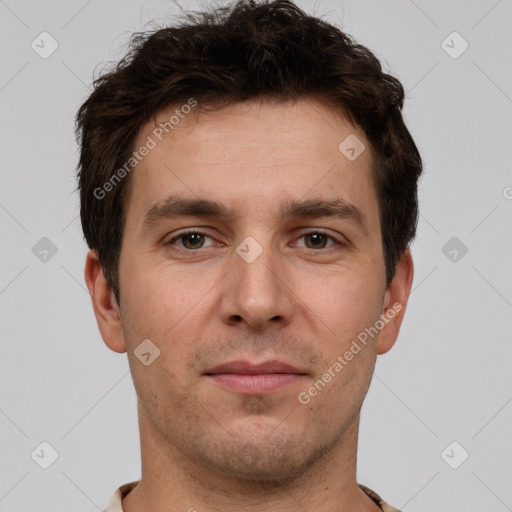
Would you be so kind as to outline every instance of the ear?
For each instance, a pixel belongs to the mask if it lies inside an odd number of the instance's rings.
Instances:
[[[90,294],[95,315],[101,335],[106,345],[112,350],[119,353],[126,352],[126,347],[123,332],[120,312],[113,291],[104,276],[96,251],[90,250],[87,255],[84,273],[85,280]]]
[[[408,247],[397,265],[395,274],[385,293],[382,316],[385,323],[379,334],[377,345],[377,353],[380,355],[389,351],[392,347],[397,339],[406,308],[412,284],[414,271],[412,257]]]

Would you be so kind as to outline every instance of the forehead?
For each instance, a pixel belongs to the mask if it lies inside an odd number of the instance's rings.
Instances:
[[[150,208],[171,194],[192,198],[206,197],[228,205],[242,215],[261,212],[271,216],[273,205],[282,211],[280,199],[340,198],[364,211],[371,222],[378,219],[378,207],[370,170],[372,161],[370,146],[362,130],[354,125],[338,110],[316,100],[305,99],[292,102],[272,102],[252,101],[235,104],[220,110],[195,114],[193,110],[177,105],[159,112],[154,123],[149,123],[142,128],[135,141],[135,150],[145,145],[152,147],[134,169],[127,217],[143,218]]]

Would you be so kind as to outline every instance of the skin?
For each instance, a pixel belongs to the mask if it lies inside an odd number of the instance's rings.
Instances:
[[[125,512],[160,511],[245,512],[313,510],[320,512],[376,511],[380,509],[356,484],[356,462],[360,409],[369,386],[377,357],[391,349],[397,337],[412,284],[413,266],[409,249],[404,253],[391,284],[386,286],[377,198],[370,171],[372,156],[365,134],[338,112],[317,100],[305,99],[284,103],[254,101],[237,104],[212,113],[188,114],[137,166],[133,173],[119,266],[121,300],[118,307],[93,250],[88,253],[84,272],[100,331],[107,346],[117,353],[127,352],[137,394],[142,458],[142,476],[139,484],[122,500]],[[202,373],[218,364],[242,358],[257,362],[273,359],[289,362],[307,374],[294,385],[270,394],[245,395],[219,387]],[[172,194],[188,198],[210,198],[235,210],[233,218],[180,217],[167,219],[145,231],[143,217],[152,206]],[[358,208],[366,217],[367,231],[351,220],[326,217],[311,219],[279,218],[279,204],[284,199],[342,199]],[[403,307],[306,406],[298,401],[298,394],[309,389],[349,348],[353,340],[397,303]],[[352,163],[338,149],[339,143],[353,133],[366,145],[366,150]],[[147,367],[133,354],[138,345],[148,337],[160,349],[160,356]],[[235,250],[246,237],[255,238],[263,252],[249,264]],[[204,238],[172,240],[188,227],[207,234]],[[139,133],[134,147],[142,146],[155,126],[148,124]],[[329,236],[316,246],[310,235],[319,231]],[[158,114],[157,122],[168,120],[175,107]]]

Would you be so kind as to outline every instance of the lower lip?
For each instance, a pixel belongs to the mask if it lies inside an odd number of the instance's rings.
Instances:
[[[217,374],[207,376],[220,386],[230,390],[245,394],[262,394],[274,392],[288,387],[301,381],[304,375],[296,374]]]

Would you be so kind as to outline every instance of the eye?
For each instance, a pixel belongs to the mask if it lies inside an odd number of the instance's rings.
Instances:
[[[196,250],[205,247],[204,242],[206,238],[213,239],[204,233],[197,231],[189,231],[180,234],[176,236],[167,242],[168,245],[174,245],[176,241],[181,240],[182,245],[178,244],[177,245],[179,248],[189,250]]]
[[[192,231],[183,232],[174,237],[167,242],[167,245],[175,246],[183,250],[196,250],[208,247],[208,245],[205,245],[205,240],[209,239],[213,242],[215,242],[213,238],[202,232],[191,230]],[[322,249],[327,249],[335,245],[344,246],[343,242],[337,240],[332,236],[319,231],[311,231],[301,235],[298,240],[304,239],[305,243],[302,247],[315,250]],[[213,245],[211,242],[209,246]]]
[[[305,233],[298,239],[304,239],[306,248],[311,249],[324,249],[330,247],[335,244],[342,245],[342,243],[338,241],[333,237],[325,233],[316,231]],[[330,239],[331,242],[332,240],[332,244],[328,246],[326,245]]]

